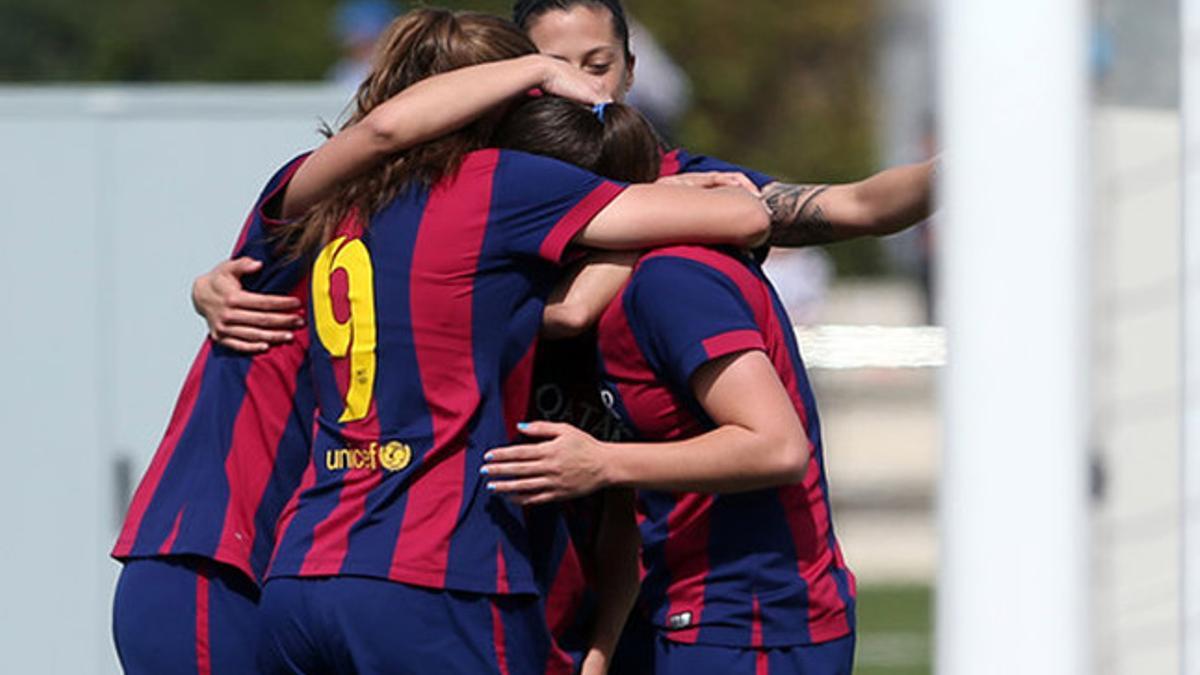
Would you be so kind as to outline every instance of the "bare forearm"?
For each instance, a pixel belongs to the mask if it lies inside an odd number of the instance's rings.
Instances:
[[[639,584],[637,559],[640,548],[640,536],[637,528],[632,490],[608,490],[604,496],[604,508],[598,533],[596,549],[597,563],[596,592],[598,603],[588,660],[603,660],[605,668],[610,662],[625,624],[636,600]]]
[[[768,214],[759,199],[740,187],[726,187],[706,189],[673,185],[641,184],[629,187],[598,214],[577,236],[574,243],[609,250],[635,250],[675,244],[729,244],[744,247],[752,247],[764,243],[769,227]]]
[[[857,200],[866,212],[867,224],[875,233],[883,235],[895,233],[926,219],[931,212],[934,160],[891,168],[853,185]]]
[[[606,485],[673,492],[734,493],[793,483],[801,480],[808,457],[808,449],[785,438],[777,438],[739,426],[729,424],[688,440],[660,443],[612,443],[604,445],[601,458]]]
[[[390,152],[395,152],[441,136],[466,125],[510,98],[523,94],[536,87],[546,78],[545,56],[533,55],[509,60],[482,64],[444,73],[418,82],[370,112],[362,121]]]
[[[298,217],[346,181],[372,168],[388,156],[461,128],[508,99],[536,87],[546,76],[546,57],[533,55],[515,59],[467,67],[422,80],[373,109],[359,122],[343,130],[327,141],[302,166],[289,185],[283,204],[283,215],[287,218]]]
[[[771,244],[777,246],[809,246],[848,240],[864,236],[884,236],[896,233],[927,218],[931,208],[933,165],[931,161],[888,169],[857,183],[829,185],[773,183],[763,190],[763,200],[771,215]]]
[[[600,315],[628,280],[639,253],[630,251],[622,252],[599,251],[590,255],[559,283],[549,297],[543,315],[543,335],[548,338],[555,339],[578,335],[596,323]]]

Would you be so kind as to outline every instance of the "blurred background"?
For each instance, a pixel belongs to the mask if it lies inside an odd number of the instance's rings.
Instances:
[[[106,558],[131,491],[149,461],[204,327],[188,303],[190,282],[226,255],[261,183],[282,160],[319,142],[318,125],[342,116],[375,34],[407,5],[373,0],[88,0],[1,0],[0,10],[0,213],[4,213],[2,364],[12,383],[0,396],[4,427],[16,430],[2,456],[10,483],[0,495],[0,648],[8,672],[115,673],[109,629],[111,588],[119,567]],[[1092,650],[1097,673],[1179,673],[1181,568],[1179,468],[1182,448],[1180,13],[1179,0],[1094,0],[1088,32],[1091,79],[1091,269]],[[626,0],[634,19],[639,88],[633,96],[676,144],[797,182],[852,182],[888,165],[921,160],[939,152],[933,0]],[[941,443],[937,385],[943,350],[935,301],[938,216],[898,237],[774,255],[767,265],[814,351],[809,360],[822,412],[837,528],[860,584],[858,673],[889,675],[931,673],[938,548],[935,501]],[[836,331],[843,326],[891,326],[849,356]],[[478,0],[439,4],[508,15],[510,2]],[[905,360],[905,339],[935,356]]]

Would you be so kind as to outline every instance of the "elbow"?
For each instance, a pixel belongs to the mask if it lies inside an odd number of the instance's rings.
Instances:
[[[370,144],[379,154],[389,154],[403,149],[404,145],[401,135],[395,124],[391,123],[377,110],[374,114],[369,114],[358,123]]]
[[[542,332],[545,337],[551,339],[561,339],[575,337],[581,335],[590,327],[591,319],[590,314],[585,307],[577,304],[567,303],[557,303],[551,305],[547,305],[544,311]]]
[[[804,437],[790,438],[779,445],[777,475],[778,479],[784,484],[797,484],[803,481],[811,458],[810,445]]]

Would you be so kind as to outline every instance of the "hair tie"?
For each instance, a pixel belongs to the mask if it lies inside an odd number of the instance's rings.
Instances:
[[[603,125],[605,122],[605,113],[607,108],[609,104],[606,102],[602,102],[604,103],[599,103],[593,106],[592,111]]]

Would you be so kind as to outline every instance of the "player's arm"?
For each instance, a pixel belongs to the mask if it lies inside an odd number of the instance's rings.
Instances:
[[[592,326],[628,279],[639,254],[627,251],[607,252],[601,251],[589,255],[565,276],[549,297],[543,317],[543,335],[551,339],[576,336]],[[660,178],[655,185],[681,187],[695,189],[739,188],[754,196],[761,196],[759,188],[742,173],[713,171],[682,174]]]
[[[591,642],[582,666],[581,675],[601,675],[607,672],[624,626],[636,600],[640,584],[637,561],[640,548],[640,535],[637,529],[633,491],[624,489],[606,490],[596,544],[596,570],[595,589],[598,602]]]
[[[744,186],[725,183],[719,187],[700,187],[671,184],[635,185],[628,188],[592,219],[575,238],[574,243],[612,251],[590,256],[558,285],[549,300],[543,316],[543,334],[554,339],[577,335],[593,325],[630,276],[637,257],[635,250],[674,243],[700,243],[729,244],[748,247],[761,242],[766,233],[767,215],[757,197]]]
[[[513,97],[534,88],[589,103],[607,100],[592,79],[566,64],[539,54],[464,68],[423,80],[375,108],[362,120],[331,137],[306,160],[289,182],[282,200],[281,216],[286,219],[298,217],[349,179],[373,167],[388,156],[464,126]],[[244,291],[240,278],[258,263],[247,259],[232,264],[224,262],[195,280],[192,291],[193,306],[205,319],[214,338],[224,346],[241,351],[260,351],[289,339],[288,330],[303,326],[294,303]]]
[[[722,187],[707,189],[675,185],[639,184],[630,186],[594,216],[573,240],[574,244],[609,250],[635,250],[681,243],[712,244],[725,244],[749,248],[763,243],[768,233],[769,224],[768,214],[759,198],[741,187]]]
[[[571,498],[612,486],[678,492],[731,493],[800,482],[810,459],[810,445],[793,404],[768,356],[760,350],[747,350],[713,359],[698,368],[690,381],[692,393],[718,428],[688,440],[653,443],[604,443],[569,425],[545,422],[522,424],[521,433],[540,442],[495,449],[486,454],[484,469],[493,491],[511,496],[518,504],[533,504]]]
[[[548,93],[592,104],[608,100],[594,80],[563,62],[541,55],[530,55],[514,59],[463,68],[422,80],[373,109],[359,122],[337,133],[318,148],[293,177],[283,198],[281,210],[284,218],[299,217],[346,181],[373,167],[390,155],[461,128],[512,98],[537,87]]]
[[[885,236],[899,232],[927,218],[930,212],[935,160],[890,168],[859,182],[834,185],[772,183],[763,188],[763,200],[771,214],[770,245],[795,247],[843,241],[863,236]]]
[[[558,284],[548,298],[543,315],[542,335],[550,339],[560,339],[579,335],[595,324],[604,310],[616,296],[631,274],[639,253],[634,251],[596,251],[576,264]]]

